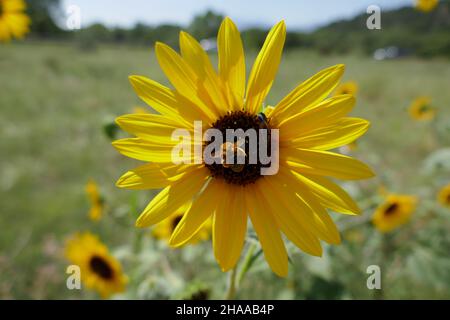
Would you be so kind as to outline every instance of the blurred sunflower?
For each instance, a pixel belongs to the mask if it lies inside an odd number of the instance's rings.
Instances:
[[[104,208],[104,200],[100,193],[99,188],[96,182],[90,179],[86,185],[85,190],[91,205],[89,212],[89,218],[94,221],[96,221],[100,220],[103,214]]]
[[[376,210],[374,215],[372,221],[375,226],[379,231],[384,233],[389,232],[395,229],[408,222],[416,208],[417,203],[417,199],[415,196],[405,195],[400,195],[392,194],[387,196],[385,202],[379,206]]]
[[[439,2],[439,0],[416,0],[415,8],[420,11],[425,12],[430,12],[435,9]]]
[[[156,225],[152,232],[156,238],[165,240],[169,241],[173,233],[186,212],[190,209],[191,203],[187,203],[178,209],[175,213]],[[211,234],[211,219],[209,219],[197,232],[194,236],[190,239],[189,244],[196,244],[201,241],[208,240]]]
[[[149,163],[128,172],[118,180],[117,187],[139,189],[164,188],[161,192],[150,202],[136,222],[137,227],[147,227],[167,219],[179,208],[192,201],[192,205],[178,224],[170,239],[170,244],[177,247],[187,243],[212,215],[212,238],[215,257],[224,272],[235,266],[241,254],[247,229],[248,215],[260,240],[265,257],[273,271],[280,276],[286,276],[288,271],[288,257],[282,237],[282,233],[303,251],[316,256],[322,255],[321,239],[334,245],[340,243],[340,235],[326,208],[346,214],[356,214],[361,211],[348,194],[327,177],[351,180],[368,178],[374,175],[370,168],[356,159],[326,151],[352,142],[367,131],[370,123],[364,119],[345,117],[353,108],[356,99],[351,95],[342,95],[325,99],[336,87],[344,71],[344,65],[337,65],[323,70],[298,86],[274,107],[263,110],[262,106],[270,90],[279,66],[287,30],[283,21],[272,28],[254,64],[246,86],[246,69],[243,47],[239,31],[230,19],[226,18],[221,25],[218,36],[219,65],[217,74],[206,53],[195,39],[184,31],[180,33],[181,56],[165,44],[157,43],[155,52],[160,65],[176,90],[173,90],[143,76],[130,76],[131,83],[140,98],[161,114],[126,115],[118,118],[117,123],[126,131],[138,137],[119,140],[112,144],[123,155]],[[279,129],[280,140],[279,161],[280,169],[276,175],[261,176],[262,163],[250,165],[247,158],[244,166],[238,170],[220,165],[190,164],[176,165],[172,164],[172,150],[179,141],[172,141],[171,136],[175,129],[183,128],[192,134],[194,121],[202,120],[203,129],[213,128],[225,133],[227,129]]]
[[[357,83],[353,81],[349,81],[338,86],[334,92],[334,96],[346,94],[350,94],[354,96],[356,96],[357,93],[359,89],[359,87]]]
[[[431,104],[431,98],[427,97],[420,97],[416,99],[415,99],[411,105],[410,104],[409,110],[410,116],[415,120],[423,121],[426,120],[430,120],[434,118],[436,114],[436,110]]]
[[[76,235],[68,241],[65,250],[66,258],[72,263],[79,266],[81,271],[81,279],[85,285],[89,288],[97,291],[104,299],[115,293],[123,292],[128,279],[123,273],[120,263],[113,257],[109,253],[108,249],[96,236],[89,233],[84,233]]]
[[[29,17],[25,14],[26,6],[25,1],[21,0],[0,0],[0,41],[6,42],[14,38],[20,39],[24,37],[25,34],[29,32],[29,26],[31,21]]]
[[[442,205],[450,208],[450,183],[442,188],[441,189],[438,194],[438,199],[439,201]]]

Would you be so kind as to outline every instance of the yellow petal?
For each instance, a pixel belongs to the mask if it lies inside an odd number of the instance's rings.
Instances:
[[[134,75],[129,77],[129,80],[136,93],[144,102],[163,115],[175,120],[188,126],[193,126],[192,120],[201,119],[202,113],[196,112],[195,108],[189,108],[190,105],[182,105],[174,92],[170,89],[146,77]]]
[[[229,87],[236,96],[238,100],[238,107],[242,107],[245,93],[246,69],[244,51],[240,34],[236,26],[230,18],[226,17],[219,28],[217,43],[218,47],[219,69],[219,74],[224,84]]]
[[[313,233],[323,240],[330,244],[338,244],[341,242],[339,232],[334,223],[329,216],[326,210],[326,208],[321,205],[318,199],[301,180],[300,180],[291,172],[287,168],[283,167],[273,181],[286,190],[286,193],[295,193],[298,199],[292,198],[291,203],[299,209],[296,211],[301,219],[309,225]]]
[[[23,11],[26,9],[26,5],[25,1],[21,0],[12,0],[14,1],[9,0],[7,1],[2,1],[2,6],[3,12],[18,12]]]
[[[293,170],[301,174],[303,173],[308,174],[329,176],[346,180],[353,180],[370,178],[374,176],[373,171],[365,164],[353,158],[331,152],[323,151],[316,151],[304,149],[280,149],[280,159],[288,160],[287,165]]]
[[[210,110],[200,98],[201,93],[198,86],[199,80],[193,69],[188,65],[182,57],[167,45],[157,42],[155,48],[156,55],[161,68],[169,80],[179,93],[200,109],[206,112]],[[215,116],[211,117],[215,119]]]
[[[159,144],[155,141],[154,143],[137,138],[130,138],[114,141],[112,144],[120,153],[128,157],[139,160],[149,162],[154,162],[173,163],[176,161],[182,162],[184,161],[192,163],[194,158],[194,154],[191,148],[191,155],[184,155],[186,154],[174,156],[172,153],[174,145],[168,144]],[[189,147],[192,145],[188,145]]]
[[[253,186],[250,186],[246,198],[246,206],[254,228],[257,234],[267,261],[274,273],[281,277],[286,277],[288,273],[288,258],[286,249],[278,227],[274,217],[267,207],[263,207],[260,201],[256,197],[256,193]]]
[[[327,178],[314,175],[306,174],[301,174],[295,173],[296,177],[308,186],[313,193],[325,207],[327,207],[337,212],[353,215],[361,213],[361,209],[358,206],[348,194],[348,193],[339,186],[328,179]]]
[[[170,184],[167,175],[163,172],[158,164],[154,163],[150,163],[138,167],[134,169],[129,171],[120,177],[116,184],[117,187],[122,188],[138,190],[155,189],[162,188]]]
[[[157,195],[153,199],[144,210],[136,222],[136,226],[141,227],[146,227],[160,222],[168,217],[172,214],[179,208],[192,200],[195,195],[202,189],[209,175],[209,170],[203,167],[202,168],[185,173],[183,177],[164,189]]]
[[[172,135],[175,130],[185,128],[180,128],[180,123],[174,121],[167,117],[153,114],[129,114],[131,115],[126,115],[116,118],[116,123],[125,131],[145,140],[152,142],[158,141],[159,144],[166,144],[171,145],[177,143],[176,141],[172,141]]]
[[[192,36],[185,32],[180,32],[180,46],[182,57],[186,61],[196,74],[198,78],[197,89],[204,95],[204,100],[209,99],[217,112],[218,115],[224,115],[228,110],[228,102],[223,94],[222,89],[220,85],[218,76],[208,56],[197,40],[195,40]]]
[[[345,65],[340,64],[321,71],[309,79],[302,83],[277,104],[273,113],[272,116],[280,120],[280,121],[311,107],[321,101],[330,94],[330,93],[337,85],[345,70]]]
[[[322,248],[318,239],[311,231],[306,222],[301,219],[298,214],[297,209],[293,207],[291,191],[288,191],[276,184],[273,179],[275,176],[260,178],[255,185],[255,190],[257,191],[258,199],[261,199],[262,205],[266,208],[270,208],[270,211],[273,212],[277,224],[290,241],[291,241],[300,249],[309,254],[316,256],[322,256]],[[276,202],[271,199],[276,199]],[[268,193],[269,195],[264,195]]]
[[[239,259],[244,243],[247,226],[247,215],[244,200],[244,191],[243,187],[239,187],[227,185],[223,182],[222,193],[223,198],[221,204],[218,204],[213,221],[213,241],[214,255],[222,270],[225,272],[233,268]]]
[[[246,110],[252,113],[257,113],[269,92],[279,67],[286,35],[286,29],[284,21],[282,21],[275,25],[269,33],[261,50],[256,59],[251,71],[249,78],[246,97]]]
[[[176,247],[182,246],[188,242],[202,227],[202,226],[215,211],[222,198],[222,191],[223,185],[216,179],[212,179],[204,190],[193,202],[192,206],[186,213],[175,229],[170,240],[170,245]]]
[[[278,127],[280,131],[280,140],[290,140],[301,137],[312,131],[330,124],[347,115],[353,108],[355,104],[355,100],[353,96],[349,95],[341,95],[326,100],[316,107],[316,108],[305,111],[288,118],[280,123],[279,123]]]
[[[357,139],[365,133],[371,124],[366,120],[357,118],[343,118],[328,126],[319,128],[310,132],[307,134],[295,140],[286,140],[280,143],[282,146],[294,148],[301,148],[319,150],[328,150],[349,144]]]

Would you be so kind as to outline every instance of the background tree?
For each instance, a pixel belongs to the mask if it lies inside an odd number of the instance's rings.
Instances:
[[[217,36],[217,32],[224,17],[223,15],[214,12],[209,10],[205,13],[200,15],[195,16],[188,29],[191,34],[199,40],[204,39],[210,38],[214,38]]]
[[[31,27],[31,31],[32,35],[39,37],[53,37],[62,35],[64,32],[58,26],[55,21],[55,18],[61,9],[60,5],[60,0],[27,0],[27,11],[32,21]]]

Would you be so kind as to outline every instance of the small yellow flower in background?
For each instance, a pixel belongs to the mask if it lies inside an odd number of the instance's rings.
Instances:
[[[105,299],[109,297],[113,294],[123,292],[127,282],[127,278],[123,273],[121,265],[118,260],[111,256],[107,247],[94,235],[87,232],[82,234],[77,234],[68,241],[65,250],[66,258],[73,264],[79,266],[81,273],[81,280],[87,288],[95,290]]]
[[[186,212],[188,211],[191,206],[190,202],[179,209],[172,215],[168,218],[157,224],[152,231],[153,234],[156,238],[169,241],[173,233]],[[190,240],[187,244],[196,244],[202,241],[209,240],[211,233],[212,222],[209,218],[200,228]]]
[[[120,127],[137,137],[114,141],[113,146],[124,155],[147,163],[124,174],[117,182],[117,187],[139,190],[164,188],[161,192],[151,200],[135,223],[139,227],[149,227],[170,218],[176,210],[193,202],[171,235],[170,245],[178,247],[188,242],[208,219],[213,218],[212,242],[215,257],[223,272],[234,268],[241,255],[245,240],[249,217],[257,234],[267,262],[278,276],[288,276],[288,257],[283,235],[308,254],[321,257],[323,251],[321,241],[338,245],[341,241],[339,232],[327,210],[353,215],[361,213],[359,207],[344,190],[330,179],[356,180],[373,177],[374,173],[367,165],[355,159],[329,151],[355,141],[368,130],[369,121],[348,116],[356,103],[353,95],[340,95],[325,99],[338,85],[345,68],[342,64],[324,69],[295,88],[272,108],[262,109],[279,67],[286,35],[286,28],[283,20],[271,29],[246,81],[245,57],[240,33],[231,19],[226,18],[219,29],[218,40],[218,73],[197,40],[184,31],[180,33],[181,55],[165,44],[156,43],[155,53],[160,66],[175,89],[171,89],[143,76],[131,76],[130,81],[138,96],[160,114],[137,114],[121,116],[116,120]],[[263,163],[245,164],[239,168],[220,164],[173,164],[172,150],[178,143],[171,139],[174,130],[183,129],[193,134],[195,121],[201,120],[205,130],[216,129],[223,133],[228,129],[279,129],[279,172],[269,177],[261,174]]]
[[[438,194],[438,200],[442,205],[447,207],[450,208],[450,183],[442,188],[441,189]]]
[[[415,8],[420,11],[425,12],[430,12],[435,9],[439,2],[439,0],[416,0]]]
[[[335,96],[340,95],[346,94],[350,94],[354,96],[356,96],[359,90],[359,87],[357,83],[353,81],[351,81],[343,83],[337,87],[334,93]]]
[[[85,188],[85,190],[91,205],[89,212],[89,218],[94,221],[96,221],[100,220],[103,214],[104,210],[104,200],[100,193],[99,188],[96,182],[92,180],[89,180]]]
[[[407,223],[411,217],[416,208],[417,204],[417,197],[409,195],[402,195],[392,194],[387,196],[385,202],[379,206],[376,210],[374,215],[372,221],[375,226],[379,231],[384,233],[389,232]]]
[[[29,30],[29,26],[31,21],[25,13],[26,5],[25,1],[21,0],[0,0],[0,42],[8,42],[13,38],[22,39]]]
[[[133,109],[133,113],[138,114],[148,114],[150,113],[148,109],[140,106],[135,106]]]
[[[409,113],[411,117],[415,120],[422,121],[430,120],[434,118],[436,114],[436,110],[431,104],[431,98],[423,96],[416,99],[412,103],[409,108]]]

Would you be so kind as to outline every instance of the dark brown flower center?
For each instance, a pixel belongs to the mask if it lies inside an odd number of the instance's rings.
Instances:
[[[104,279],[109,280],[113,278],[114,272],[113,270],[107,261],[101,257],[99,256],[93,256],[90,261],[89,264],[92,271],[99,276]]]
[[[235,155],[238,153],[245,155],[245,164],[240,165],[238,164],[229,165],[224,163],[220,164],[216,163],[212,164],[205,164],[210,171],[213,177],[223,179],[228,183],[238,185],[245,185],[253,183],[261,177],[261,168],[270,166],[270,164],[262,164],[260,160],[260,144],[258,140],[257,160],[256,163],[250,163],[249,154],[250,154],[249,141],[248,137],[238,143],[237,138],[233,141],[226,141],[226,130],[231,129],[236,130],[241,129],[245,132],[250,129],[254,129],[259,140],[258,129],[267,129],[267,150],[264,150],[269,157],[270,155],[271,146],[270,141],[270,133],[269,122],[264,114],[255,115],[245,111],[234,111],[227,114],[216,121],[211,127],[217,129],[221,132],[224,140],[224,149],[235,151]],[[205,144],[208,145],[214,142],[214,140]]]
[[[393,203],[391,204],[385,209],[384,214],[387,216],[393,215],[397,210],[399,206],[397,203]]]
[[[449,193],[446,198],[447,205],[448,204],[450,204],[450,193]]]
[[[421,105],[419,109],[419,113],[425,113],[429,111],[431,111],[431,106],[427,104],[423,104],[425,105]]]

